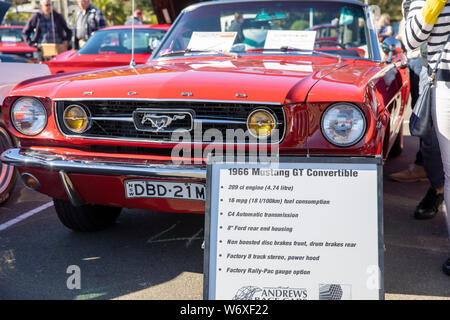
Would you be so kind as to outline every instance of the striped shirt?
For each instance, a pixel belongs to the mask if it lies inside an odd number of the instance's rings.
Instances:
[[[403,42],[408,51],[420,47],[423,43],[427,42],[428,63],[431,70],[435,68],[437,61],[442,50],[444,50],[441,62],[438,68],[436,79],[442,81],[450,81],[450,43],[448,40],[450,33],[450,4],[448,1],[437,19],[434,25],[427,24],[424,19],[422,11],[425,1],[422,0],[412,1],[408,14],[405,27],[403,33]]]

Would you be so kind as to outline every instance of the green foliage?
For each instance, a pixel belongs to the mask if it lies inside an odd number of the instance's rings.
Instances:
[[[309,26],[309,21],[305,20],[297,20],[291,25],[290,29],[293,30],[304,30],[308,28]]]
[[[398,21],[402,19],[402,15],[401,8],[402,0],[370,0],[368,5],[377,5],[381,8],[381,13],[387,13],[391,16],[391,21]],[[359,0],[363,3],[364,1]]]
[[[25,24],[30,18],[32,14],[33,13],[20,12],[16,12],[16,8],[15,7],[11,7],[7,12],[5,19],[6,23],[9,24],[19,24],[17,25]]]
[[[101,10],[105,17],[107,21],[108,25],[119,25],[124,24],[126,20],[128,15],[125,11],[122,0],[93,0],[92,2],[94,6]]]

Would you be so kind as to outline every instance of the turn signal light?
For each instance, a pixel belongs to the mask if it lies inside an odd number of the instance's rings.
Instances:
[[[89,116],[84,108],[78,105],[72,105],[65,109],[63,116],[64,123],[68,129],[76,133],[83,133],[89,128],[90,122]]]
[[[254,110],[249,116],[247,120],[247,126],[250,133],[254,136],[260,138],[269,137],[274,129],[276,128],[276,119],[274,115],[268,111],[264,110]]]
[[[21,176],[23,182],[26,187],[33,190],[37,191],[39,189],[40,185],[39,181],[32,175],[28,173],[23,173]]]

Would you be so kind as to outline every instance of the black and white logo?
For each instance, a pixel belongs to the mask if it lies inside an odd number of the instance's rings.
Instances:
[[[264,287],[262,288],[254,286],[245,286],[238,290],[232,300],[306,300],[308,296],[306,288],[273,287]]]
[[[347,300],[351,299],[351,286],[349,285],[333,284],[320,284],[319,287],[319,300]]]

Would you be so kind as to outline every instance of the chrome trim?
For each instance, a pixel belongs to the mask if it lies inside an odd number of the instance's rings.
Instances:
[[[198,119],[194,119],[194,123],[200,124],[205,123],[210,123],[215,124],[213,123],[222,124],[246,124],[246,121],[244,120],[230,120],[212,119],[208,119],[196,118]]]
[[[61,180],[62,183],[69,200],[73,206],[78,207],[82,206],[86,204],[83,200],[81,196],[75,188],[72,182],[69,177],[64,171],[60,171],[59,173]]]
[[[284,130],[280,139],[276,142],[271,142],[270,145],[281,144],[285,137],[286,131],[287,129],[286,116],[283,105],[278,103],[255,102],[247,101],[242,101],[208,100],[197,100],[175,99],[135,99],[141,101],[173,102],[205,102],[228,103],[258,104],[262,104],[276,106],[280,106],[283,114],[284,126]],[[53,103],[55,121],[59,131],[65,138],[77,138],[91,140],[114,141],[139,142],[157,143],[166,144],[179,144],[183,142],[175,141],[152,140],[143,138],[141,139],[108,138],[102,137],[89,137],[77,135],[66,135],[60,127],[58,115],[56,108],[56,103]],[[117,99],[105,98],[65,98],[63,99],[53,99],[53,102],[73,102],[80,101],[109,100],[130,101],[130,98],[121,98]],[[235,145],[235,143],[222,143],[208,142],[209,145],[223,144],[226,145]],[[204,144],[204,142],[191,141],[187,144],[199,145],[200,144]],[[253,145],[256,143],[247,143],[244,145]]]
[[[75,98],[57,98],[52,100],[56,102],[70,101],[74,102],[81,101],[91,101],[98,100],[103,101],[107,100],[128,101],[132,100],[139,101],[148,102],[146,101],[155,102],[195,102],[206,103],[204,102],[213,103],[225,103],[246,104],[261,104],[278,106],[282,106],[284,104],[275,102],[255,101],[228,100],[218,100],[196,99],[188,99],[190,100],[182,99],[163,99],[137,98],[133,99],[129,98],[116,98],[112,97],[106,98],[83,98],[77,97]]]
[[[194,124],[197,123],[216,123],[221,124],[219,123],[228,124],[246,124],[246,120],[229,120],[211,119],[207,119],[197,118],[193,120]],[[129,122],[134,123],[134,121],[132,117],[92,117],[91,119],[95,121],[95,120],[102,121],[114,121]]]
[[[144,164],[138,164],[122,163],[107,161],[100,161],[98,156],[95,161],[90,159],[82,160],[69,160],[65,156],[54,153],[32,150],[26,150],[22,151],[18,148],[14,148],[6,151],[0,156],[2,162],[19,167],[35,167],[57,172],[93,174],[104,175],[122,175],[130,177],[143,177],[165,179],[175,179],[179,180],[190,179],[206,179],[206,167],[201,165],[193,165],[155,164],[148,165]]]
[[[125,122],[129,122],[134,123],[134,121],[132,117],[91,117],[91,120],[96,121],[114,121]]]

